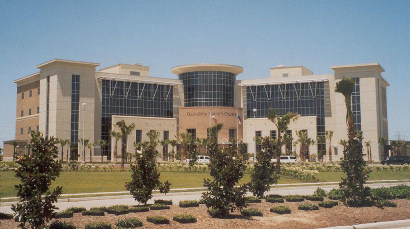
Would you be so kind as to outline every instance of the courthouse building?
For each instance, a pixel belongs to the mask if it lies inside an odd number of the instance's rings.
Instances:
[[[313,139],[324,138],[326,130],[334,132],[331,144],[327,141],[312,145],[306,153],[312,158],[331,147],[333,161],[341,158],[343,150],[340,140],[346,139],[346,110],[343,95],[335,92],[335,84],[344,77],[353,78],[356,83],[352,98],[352,106],[355,128],[363,132],[364,141],[371,141],[372,161],[380,161],[383,157],[383,146],[378,143],[380,138],[388,139],[388,129],[386,95],[386,87],[390,85],[381,75],[384,70],[378,63],[337,66],[332,66],[333,74],[317,75],[303,66],[278,66],[270,69],[270,76],[254,76],[259,79],[237,80],[237,76],[243,72],[243,67],[223,64],[198,64],[177,66],[171,70],[179,79],[169,79],[150,76],[149,67],[141,65],[120,64],[96,70],[99,64],[95,63],[55,59],[36,66],[39,72],[14,81],[17,86],[17,101],[15,139],[4,142],[5,160],[12,160],[13,148],[19,153],[27,152],[28,130],[38,130],[46,135],[70,140],[69,157],[83,161],[83,148],[77,141],[82,138],[95,142],[102,139],[110,143],[102,149],[96,145],[92,151],[94,161],[98,161],[102,154],[105,161],[113,161],[115,140],[111,135],[112,130],[118,131],[114,124],[122,119],[128,124],[135,123],[135,128],[128,137],[128,152],[134,152],[134,143],[147,140],[146,133],[153,129],[160,133],[159,140],[174,139],[179,132],[189,132],[196,138],[208,138],[208,128],[216,123],[224,124],[218,135],[218,143],[227,145],[231,139],[241,141],[247,144],[248,153],[255,153],[258,147],[253,139],[259,136],[277,136],[276,126],[266,118],[270,107],[281,115],[293,111],[301,116],[290,124],[288,134],[296,141],[296,131],[303,130]],[[288,145],[289,152],[296,152],[299,156],[299,147],[295,145]],[[165,150],[170,151],[172,147],[158,147],[160,154]],[[89,151],[87,147],[84,160],[89,161]]]

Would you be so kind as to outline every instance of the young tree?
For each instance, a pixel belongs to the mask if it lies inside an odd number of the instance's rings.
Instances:
[[[280,157],[282,154],[282,150],[281,148],[283,144],[282,145],[282,140],[283,134],[285,134],[288,129],[288,125],[289,125],[291,121],[294,121],[298,119],[299,115],[295,113],[287,113],[284,115],[280,117],[271,107],[267,116],[267,118],[271,121],[272,121],[277,128],[278,132],[277,134],[276,147],[277,151],[276,158],[276,168],[278,173],[280,173]]]
[[[165,140],[161,140],[160,143],[162,146],[163,151],[162,154],[162,159],[163,161],[167,161],[168,159],[168,145],[171,143],[168,141],[171,141],[167,139]]]
[[[117,163],[118,147],[118,142],[120,138],[121,140],[122,134],[121,132],[111,131],[111,136],[114,137],[115,141],[114,154],[114,162]]]
[[[325,144],[326,142],[326,137],[324,136],[317,136],[316,139],[316,141],[318,145]],[[326,153],[326,149],[320,149],[318,152],[318,154],[319,160],[323,162],[323,158]]]
[[[368,162],[372,163],[370,162],[372,162],[371,149],[371,141],[369,140],[365,142],[365,145],[367,150]]]
[[[156,138],[159,133],[154,131],[146,133],[150,140],[149,142],[141,142],[142,152],[140,153],[135,149],[136,162],[131,164],[132,175],[131,177],[133,181],[126,183],[126,188],[131,193],[135,200],[141,203],[146,204],[148,200],[152,198],[152,191],[161,184],[159,180],[160,174],[157,168],[156,161],[156,157],[158,153],[156,149],[157,142]]]
[[[177,145],[177,141],[175,140],[170,140],[169,142],[172,147],[172,152],[171,150],[170,155],[172,162],[174,162],[175,156],[175,148]]]
[[[276,156],[276,140],[270,137],[262,137],[264,138],[258,137],[260,138],[254,140],[261,145],[261,150],[256,152],[256,157],[257,161],[254,165],[254,169],[251,175],[250,191],[256,196],[263,199],[265,192],[270,190],[270,185],[277,183],[279,177],[276,171],[275,164],[270,160]]]
[[[61,147],[61,162],[63,162],[64,156],[64,148],[68,143],[66,139],[58,139],[58,141]]]
[[[215,138],[217,131],[223,126],[220,124],[211,128],[210,129],[211,139],[208,147],[208,151],[210,154],[211,161],[209,165],[210,175],[214,178],[213,180],[207,179],[204,180],[204,186],[208,189],[202,195],[206,205],[209,208],[214,212],[215,216],[222,217],[228,217],[230,210],[231,212],[237,209],[242,210],[246,205],[245,195],[247,190],[247,185],[236,186],[241,178],[243,177],[248,161],[248,156],[246,152],[246,145],[240,144],[238,148],[234,143],[226,149],[219,149],[218,144]]]
[[[78,142],[81,144],[82,144],[83,150],[82,158],[83,157],[82,159],[84,163],[85,161],[85,152],[85,147],[87,147],[89,143],[89,139],[85,139],[81,138],[77,140],[79,141]]]
[[[310,145],[314,144],[315,141],[312,139],[308,137],[308,135],[307,131],[301,130],[297,131],[296,132],[296,136],[297,134],[298,138],[295,142],[295,145],[299,144],[300,146],[300,156],[301,160],[305,162],[307,153],[310,146]]]
[[[100,146],[101,162],[101,163],[103,162],[103,158],[104,154],[103,155],[104,149],[108,144],[107,141],[100,139],[96,142],[98,143],[96,144]]]
[[[329,151],[328,150],[329,157],[329,162],[332,162],[332,150],[331,146],[332,140],[334,133],[333,131],[329,130],[325,132],[326,139],[328,140],[329,144],[329,149],[328,147]]]
[[[87,145],[88,149],[89,149],[90,163],[92,163],[92,155],[93,157],[92,152],[93,147],[94,149],[95,144],[96,143],[94,143],[90,141],[89,141]]]
[[[62,193],[62,187],[58,186],[50,192],[50,188],[51,182],[55,180],[59,175],[61,170],[61,163],[57,161],[58,157],[58,150],[57,146],[58,142],[54,137],[44,138],[41,133],[32,131],[30,132],[31,138],[29,145],[30,145],[32,151],[32,155],[27,155],[19,156],[17,162],[20,166],[16,169],[16,177],[20,178],[21,184],[15,185],[20,202],[12,206],[12,210],[16,213],[16,218],[20,221],[19,227],[26,228],[27,222],[31,228],[36,229],[45,228],[47,222],[52,219],[54,209],[56,209],[53,203],[57,202],[57,197]]]
[[[188,147],[191,143],[192,139],[192,134],[185,132],[181,132],[179,135],[180,142],[182,147],[182,153],[180,159],[181,163],[184,159],[186,159],[188,148]]]
[[[370,172],[367,168],[366,162],[363,158],[362,133],[355,131],[351,106],[351,95],[354,89],[355,81],[349,78],[344,78],[336,84],[335,92],[342,93],[345,98],[346,110],[346,117],[348,140],[344,152],[344,156],[341,162],[342,169],[346,175],[346,178],[343,178],[339,185],[343,193],[343,201],[346,205],[355,206],[361,206],[366,205],[369,201],[370,193],[370,189],[364,186]]]
[[[122,137],[121,157],[121,171],[124,171],[124,160],[125,154],[127,147],[127,140],[128,136],[135,127],[135,124],[133,123],[129,125],[126,124],[124,120],[120,120],[122,121],[118,121],[115,125],[120,128],[121,133]]]

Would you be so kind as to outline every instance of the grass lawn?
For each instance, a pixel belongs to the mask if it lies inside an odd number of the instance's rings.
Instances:
[[[398,171],[387,170],[383,171],[372,171],[369,176],[369,180],[401,180],[410,179],[410,172],[409,170],[405,171]],[[317,178],[321,181],[332,182],[337,182],[341,180],[341,177],[345,177],[344,176],[343,172],[320,172]]]
[[[131,180],[131,172],[62,172],[60,176],[53,184],[53,186],[59,185],[63,187],[63,193],[66,194],[82,193],[105,192],[126,191],[125,187],[125,183]],[[197,172],[193,173],[173,172],[161,172],[161,181],[165,181],[168,180],[171,184],[171,188],[195,188],[203,186],[203,179],[212,177],[207,173],[199,173]],[[0,172],[0,197],[7,197],[16,196],[16,191],[13,186],[19,181],[14,175],[14,172]],[[300,181],[285,178],[281,178],[278,183],[300,183]],[[245,174],[245,176],[241,181],[241,183],[250,182],[250,174]]]

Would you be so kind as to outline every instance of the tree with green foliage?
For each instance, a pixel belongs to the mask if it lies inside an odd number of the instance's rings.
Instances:
[[[136,124],[132,123],[129,125],[126,124],[124,120],[120,120],[122,121],[118,121],[115,125],[116,126],[119,128],[120,128],[121,136],[121,171],[124,171],[124,164],[125,154],[127,150],[127,140],[128,136],[132,131],[135,127],[135,125]]]
[[[145,141],[141,143],[141,147],[142,151],[141,154],[135,147],[135,152],[136,162],[131,164],[132,178],[131,182],[126,183],[126,188],[136,200],[140,203],[146,204],[148,200],[152,198],[152,191],[161,184],[159,180],[160,174],[157,168],[156,159],[158,152],[156,148],[158,142],[156,138],[158,137],[159,133],[156,131],[151,131],[146,134],[150,138],[149,142]]]
[[[174,162],[175,156],[175,148],[177,145],[178,144],[176,140],[174,139],[172,140],[169,141],[169,142],[172,147],[172,150],[169,155],[170,155],[172,162]]]
[[[113,137],[115,141],[114,152],[114,163],[117,163],[118,151],[118,143],[119,139],[123,138],[122,137],[122,133],[120,132],[114,131],[112,131],[110,132],[112,137]]]
[[[96,143],[94,143],[90,141],[89,141],[87,145],[86,145],[89,150],[90,163],[92,163],[92,156],[93,158],[92,151],[93,147],[94,149],[95,144]]]
[[[64,148],[68,143],[68,139],[58,139],[58,141],[61,147],[61,160],[63,163],[64,155]]]
[[[368,162],[370,163],[372,162],[371,147],[371,141],[369,140],[365,142],[366,150],[367,150]]]
[[[278,131],[277,135],[276,146],[277,151],[276,158],[276,168],[278,173],[280,173],[280,157],[282,154],[282,149],[281,149],[283,145],[282,140],[283,135],[287,133],[286,132],[291,121],[294,121],[298,119],[299,115],[295,113],[287,113],[283,116],[279,116],[276,112],[276,111],[271,108],[270,107],[267,117],[276,126]]]
[[[85,138],[81,138],[77,140],[79,141],[78,142],[82,145],[83,148],[82,161],[85,162],[85,156],[86,158],[85,153],[85,149],[88,145],[90,140],[86,138],[84,139]]]
[[[179,134],[180,144],[182,148],[180,160],[181,162],[185,159],[187,158],[187,153],[189,148],[188,148],[191,143],[192,139],[192,134],[185,132],[180,132]]]
[[[332,140],[334,133],[332,130],[329,130],[325,132],[326,139],[328,140],[329,144],[328,152],[329,156],[329,162],[332,162],[332,150],[331,143],[332,145]]]
[[[363,138],[361,132],[355,131],[351,106],[352,94],[356,82],[350,78],[344,78],[336,84],[335,91],[342,94],[345,98],[347,131],[348,138],[344,152],[344,156],[340,163],[343,171],[346,175],[339,184],[343,194],[343,201],[346,205],[353,206],[362,206],[369,203],[370,193],[370,188],[363,186],[368,178],[370,172],[364,159],[362,142]]]
[[[221,123],[210,128],[211,139],[208,147],[208,151],[210,155],[210,165],[209,163],[210,174],[213,178],[213,180],[207,179],[204,180],[204,185],[208,190],[202,194],[202,196],[207,207],[211,209],[212,214],[219,217],[227,217],[229,213],[237,209],[241,210],[247,206],[245,195],[247,191],[247,184],[237,186],[239,181],[243,177],[248,161],[248,155],[246,152],[246,147],[243,143],[238,146],[234,143],[225,149],[221,149],[218,147],[218,143],[215,137],[222,127]]]
[[[108,144],[108,142],[106,140],[100,139],[96,142],[97,143],[95,144],[100,146],[101,164],[103,161],[103,159],[104,153],[103,153],[105,148]]]
[[[35,229],[45,228],[47,222],[52,219],[53,213],[56,208],[54,204],[57,200],[58,196],[62,193],[62,187],[58,186],[53,190],[50,191],[51,182],[55,180],[60,175],[61,167],[61,163],[57,161],[58,155],[57,139],[53,137],[45,137],[39,132],[30,131],[31,139],[29,144],[32,151],[30,155],[19,156],[16,162],[19,166],[16,171],[16,176],[20,179],[21,183],[15,186],[17,190],[17,195],[19,198],[19,203],[12,206],[12,210],[15,212],[16,218],[20,222],[19,226],[23,228],[27,228],[25,224],[29,224],[29,227]]]
[[[307,158],[306,157],[309,150],[310,145],[312,145],[316,142],[314,140],[308,137],[308,132],[303,130],[295,131],[298,138],[295,142],[294,144],[296,145],[299,144],[300,148],[300,156],[301,160],[305,162]]]
[[[256,152],[256,157],[257,161],[254,165],[254,169],[251,175],[251,180],[249,188],[253,195],[263,199],[265,192],[270,190],[270,185],[277,183],[279,177],[276,171],[275,164],[270,160],[276,156],[276,140],[270,137],[260,137],[254,140],[261,145],[261,150]]]
[[[317,145],[327,144],[326,143],[326,137],[324,136],[317,136],[316,139]],[[323,157],[324,157],[326,153],[326,149],[325,148],[318,150],[318,154],[319,160],[323,162]]]

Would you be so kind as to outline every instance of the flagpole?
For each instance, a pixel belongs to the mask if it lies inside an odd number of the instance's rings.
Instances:
[[[237,119],[236,122],[236,138],[237,148],[238,146],[238,131],[239,133],[238,124],[239,121],[238,117],[238,113],[236,110],[236,116],[237,114],[236,119]]]

